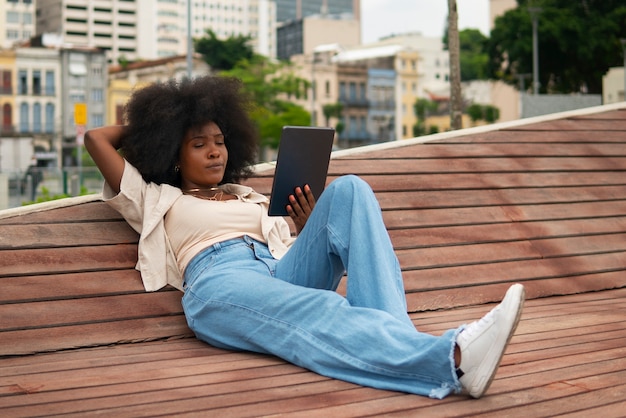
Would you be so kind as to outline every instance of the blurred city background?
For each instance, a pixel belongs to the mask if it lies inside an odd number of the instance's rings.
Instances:
[[[261,134],[260,162],[273,160],[283,125],[333,126],[337,132],[335,150],[406,139],[439,132],[624,101],[626,49],[626,3],[622,0],[572,2],[567,0],[402,0],[0,0],[0,107],[3,111],[0,138],[0,209],[63,197],[100,192],[103,180],[81,144],[86,129],[124,122],[124,105],[134,90],[152,82],[211,74],[223,74],[241,78],[256,104],[252,114]],[[425,33],[424,18],[436,21],[440,34]],[[470,14],[486,24],[472,28]],[[382,11],[393,11],[387,18]]]

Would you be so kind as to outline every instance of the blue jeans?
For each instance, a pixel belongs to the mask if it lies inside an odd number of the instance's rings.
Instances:
[[[323,375],[367,386],[441,398],[461,388],[455,373],[453,354],[458,329],[449,330],[440,337],[417,332],[408,315],[400,267],[382,219],[379,205],[370,187],[356,176],[344,176],[332,182],[320,197],[306,225],[286,255],[280,260],[273,259],[266,245],[246,236],[216,244],[194,257],[185,271],[185,291],[182,302],[189,326],[198,338],[216,347],[271,354]],[[334,291],[346,270],[348,274],[346,298]]]

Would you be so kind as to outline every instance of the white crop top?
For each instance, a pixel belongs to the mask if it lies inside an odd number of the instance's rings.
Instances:
[[[245,202],[239,199],[220,201],[213,201],[205,200],[188,195],[181,195],[176,201],[165,216],[165,228],[175,255],[180,272],[184,275],[184,270],[193,257],[203,250],[218,242],[247,235],[261,242],[265,242],[261,226],[263,207],[257,203]]]

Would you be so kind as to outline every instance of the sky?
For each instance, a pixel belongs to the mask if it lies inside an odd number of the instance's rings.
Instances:
[[[408,32],[419,32],[428,37],[442,37],[446,26],[447,14],[448,9],[447,0],[361,0],[362,38],[362,43],[374,42],[384,36]],[[471,28],[479,29],[483,34],[488,35],[489,29],[489,0],[457,0],[458,20],[459,30]]]

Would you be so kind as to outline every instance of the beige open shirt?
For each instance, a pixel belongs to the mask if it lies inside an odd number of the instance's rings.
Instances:
[[[138,249],[138,261],[136,267],[140,272],[146,291],[157,291],[168,284],[183,291],[183,279],[178,267],[165,230],[164,217],[175,201],[182,193],[180,189],[166,184],[159,185],[145,182],[135,167],[126,161],[120,187],[120,193],[116,194],[106,182],[103,186],[103,200],[120,213],[134,230],[140,234]],[[241,196],[242,200],[259,204],[264,208],[261,228],[263,235],[273,256],[278,259],[282,257],[294,241],[287,223],[283,217],[271,217],[267,215],[269,200],[249,187],[235,184],[228,184],[224,186],[225,192]]]

